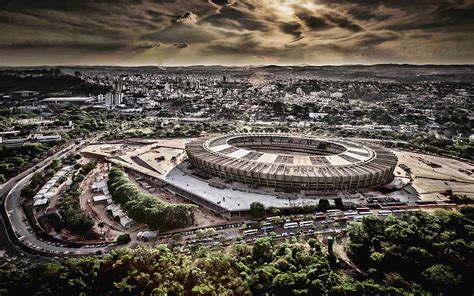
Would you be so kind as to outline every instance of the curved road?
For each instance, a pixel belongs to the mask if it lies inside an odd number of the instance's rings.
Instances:
[[[106,247],[96,247],[90,248],[86,247],[76,248],[66,247],[41,240],[36,237],[28,223],[24,221],[25,216],[20,204],[20,196],[21,190],[28,182],[34,172],[43,170],[47,166],[55,159],[60,159],[72,152],[77,152],[85,144],[86,140],[77,144],[73,144],[68,146],[4,183],[0,186],[1,210],[8,218],[6,220],[4,215],[0,215],[0,248],[6,251],[9,256],[24,256],[30,258],[36,258],[31,254],[36,254],[46,256],[80,255],[93,253],[106,250]],[[11,229],[16,237],[11,237],[12,233]],[[22,247],[18,243],[24,244]]]
[[[51,242],[37,238],[28,221],[21,206],[21,190],[29,183],[32,173],[16,184],[12,190],[8,194],[5,199],[5,209],[9,218],[11,226],[16,236],[21,242],[29,247],[38,251],[48,253],[52,255],[57,254],[58,256],[65,255],[76,255],[93,254],[99,251],[105,251],[106,247],[94,247],[90,248],[82,247],[78,248],[62,246],[59,243],[55,244]]]

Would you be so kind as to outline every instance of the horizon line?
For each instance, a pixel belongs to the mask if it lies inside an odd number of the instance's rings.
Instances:
[[[0,68],[28,68],[51,67],[118,67],[127,68],[148,67],[167,68],[190,67],[266,67],[327,67],[362,66],[380,66],[384,65],[397,66],[474,66],[474,62],[472,63],[397,63],[374,63],[334,64],[263,64],[244,64],[240,65],[218,64],[200,64],[178,65],[158,65],[154,64],[132,65],[108,64],[54,64],[32,65],[0,65]]]

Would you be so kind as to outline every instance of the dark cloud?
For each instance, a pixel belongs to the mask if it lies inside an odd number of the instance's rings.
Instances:
[[[373,34],[371,33],[367,34],[362,37],[358,39],[357,44],[358,46],[365,47],[372,47],[377,46],[385,42],[395,40],[399,38],[399,35],[396,34],[391,32],[385,32],[383,33]]]
[[[176,59],[171,62],[178,65],[182,59],[189,63],[195,56],[217,61],[230,60],[235,56],[244,61],[264,60],[285,62],[300,61],[309,63],[321,61],[325,63],[351,61],[371,62],[374,57],[391,61],[417,61],[430,62],[473,62],[474,34],[474,0],[317,0],[298,5],[304,1],[220,0],[0,0],[0,59],[15,62],[32,61],[36,59],[54,63],[56,57],[63,62],[80,60],[86,63],[107,63],[110,56],[115,57],[109,61],[122,61],[133,58],[133,64],[149,63],[150,49],[156,49],[164,60]]]
[[[333,26],[328,23],[327,23],[325,19],[321,17],[314,16],[312,12],[306,9],[302,8],[297,8],[295,14],[300,20],[304,22],[306,26],[313,30],[323,30],[331,27]]]
[[[302,34],[302,26],[300,23],[296,22],[282,22],[279,27],[283,33],[285,33],[293,36],[296,38],[300,38]]]
[[[198,17],[194,14],[192,12],[188,11],[182,15],[177,17],[176,20],[177,23],[188,23],[188,24],[192,23],[196,23]]]
[[[61,1],[53,0],[43,0],[39,1],[33,0],[2,0],[0,3],[0,8],[12,10],[33,9],[45,9],[67,11],[81,9],[86,7],[89,1],[77,0],[65,0]]]
[[[19,50],[26,50],[34,48],[36,50],[60,49],[64,50],[75,51],[104,52],[111,51],[117,51],[122,50],[128,47],[128,44],[119,42],[107,43],[97,43],[77,41],[56,42],[47,40],[33,39],[33,40],[10,43],[12,42],[0,42],[0,49]]]
[[[231,6],[225,6],[216,14],[210,15],[202,20],[203,23],[209,23],[215,26],[220,27],[226,27],[230,28],[251,30],[260,31],[267,31],[270,29],[267,23],[263,21],[257,17],[255,15],[243,10],[241,10]]]
[[[135,50],[145,50],[153,48],[157,48],[160,47],[161,44],[158,42],[153,42],[148,41],[144,42],[141,42],[134,45],[133,48]]]
[[[353,32],[358,32],[363,30],[363,28],[357,24],[349,20],[348,19],[334,13],[330,13],[325,15],[326,19],[340,27],[340,28],[347,29]]]
[[[156,32],[146,34],[140,38],[143,40],[154,41],[165,43],[180,43],[184,41],[193,43],[200,42],[209,42],[218,38],[210,32],[203,30],[196,26],[191,25],[182,23],[176,23]]]
[[[188,46],[188,44],[186,43],[175,43],[174,45],[175,47],[180,49],[187,48]]]
[[[209,0],[210,3],[214,3],[214,4],[222,6],[227,5],[231,5],[235,3],[237,1],[235,0]]]
[[[352,6],[346,10],[346,13],[354,18],[354,19],[364,21],[368,21],[372,20],[381,21],[385,20],[391,17],[391,15],[389,14],[377,12],[377,11],[373,9],[369,9],[365,7],[357,6]]]

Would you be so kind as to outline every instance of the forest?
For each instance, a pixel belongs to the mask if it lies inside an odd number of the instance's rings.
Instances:
[[[87,257],[67,260],[63,263],[53,262],[44,264],[22,265],[10,269],[4,268],[0,271],[0,294],[5,295],[408,295],[472,295],[474,288],[471,277],[472,273],[474,214],[473,208],[464,207],[458,211],[438,211],[433,215],[425,213],[415,213],[403,218],[391,217],[385,220],[377,218],[367,218],[360,222],[353,222],[349,231],[349,255],[359,268],[359,273],[340,262],[337,251],[333,256],[327,253],[324,241],[313,238],[292,238],[277,244],[269,238],[258,238],[254,244],[237,243],[226,249],[211,250],[205,247],[198,248],[187,255],[165,246],[116,249],[100,257]]]

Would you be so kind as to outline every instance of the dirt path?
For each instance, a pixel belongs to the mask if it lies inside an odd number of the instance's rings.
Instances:
[[[94,230],[98,233],[104,235],[105,239],[112,241],[125,232],[125,231],[119,223],[111,219],[106,212],[106,205],[100,204],[95,204],[91,201],[94,196],[102,194],[92,192],[91,187],[97,178],[106,174],[106,165],[103,163],[98,163],[96,167],[86,178],[81,184],[80,188],[81,192],[80,199],[80,203],[81,209],[92,217],[94,221]],[[100,224],[103,227],[99,227]]]

